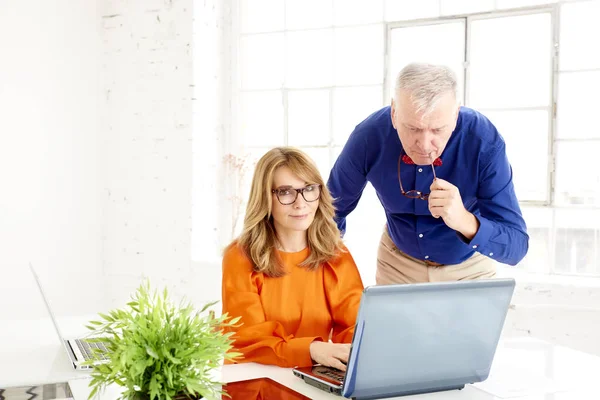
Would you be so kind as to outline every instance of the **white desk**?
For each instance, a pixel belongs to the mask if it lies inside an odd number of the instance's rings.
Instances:
[[[498,350],[490,376],[487,381],[474,385],[468,385],[462,390],[400,397],[396,399],[413,400],[493,400],[506,399],[533,400],[596,400],[600,398],[600,387],[597,382],[600,369],[600,357],[594,356],[535,340],[512,340],[501,344]],[[0,361],[0,387],[56,382],[68,380],[76,400],[86,400],[89,393],[87,373],[73,370],[70,366],[65,352],[54,335],[54,344],[44,344],[26,351],[24,346],[17,346],[11,350],[7,348],[6,343],[2,344]],[[340,397],[325,392],[311,386],[294,376],[290,370],[271,366],[250,363],[244,364],[223,366],[221,370],[215,372],[225,383],[261,377],[268,377],[312,399],[340,399]],[[112,400],[118,398],[119,387],[112,387],[102,394],[102,400]]]
[[[495,359],[490,378],[481,384],[467,385],[463,390],[442,392],[419,395],[398,397],[395,399],[443,400],[495,400],[505,398],[516,398],[523,400],[600,400],[600,389],[597,385],[598,375],[600,371],[600,358],[535,340],[513,340],[502,344]],[[223,381],[231,382],[259,377],[268,377],[288,387],[313,399],[340,399],[340,397],[325,392],[309,385],[293,375],[289,369],[253,364],[225,365],[221,371]],[[499,396],[492,395],[488,392],[496,392]]]
[[[587,354],[535,340],[510,340],[499,345],[490,377],[481,384],[469,385],[462,390],[401,397],[405,400],[497,400],[501,399],[538,400],[600,400],[600,357]],[[47,315],[41,300],[32,298],[27,310],[23,308],[10,314],[10,307],[19,307],[14,302],[21,302],[17,297],[3,298],[0,293],[1,304],[0,313],[0,387],[7,387],[69,381],[76,400],[86,400],[89,392],[87,373],[73,370],[70,365],[67,355],[60,342],[48,317],[44,319],[35,318],[11,320],[13,315]],[[226,365],[218,372],[225,383],[261,377],[268,377],[313,399],[341,399],[311,386],[291,374],[289,369],[254,364]],[[85,332],[83,326],[92,316],[87,317],[59,318],[59,323],[65,337]],[[119,388],[110,388],[103,395],[101,400],[112,400],[118,398]]]

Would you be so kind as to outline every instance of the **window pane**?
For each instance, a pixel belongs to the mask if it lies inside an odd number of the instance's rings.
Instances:
[[[260,146],[272,146],[283,145],[284,134],[283,109],[282,95],[280,91],[270,91],[268,92],[256,92],[242,93],[240,97],[240,104],[241,114],[239,130],[241,135],[241,140],[245,145]]]
[[[382,25],[347,28],[337,28],[335,31],[335,43],[334,47],[335,55],[335,69],[334,76],[336,85],[354,85],[383,83],[384,41],[384,31]]]
[[[292,146],[301,146],[328,145],[330,136],[330,90],[303,90],[301,91],[290,91],[288,94],[288,143]]]
[[[600,168],[598,168],[598,160],[597,156],[600,152],[600,142],[557,142],[556,179],[555,200],[557,204],[574,204],[600,205]]]
[[[240,58],[241,70],[241,87],[244,89],[260,89],[279,88],[283,85],[284,64],[284,60],[282,56],[284,49],[284,34],[280,33],[278,34],[263,34],[247,36],[241,38],[241,54]]]
[[[302,146],[301,150],[308,154],[310,157],[316,164],[319,170],[323,180],[326,182],[330,172],[331,168],[330,158],[329,153],[329,148],[303,147]]]
[[[377,86],[373,87],[339,88],[334,89],[333,108],[333,121],[334,143],[338,145],[344,145],[347,139],[357,125],[372,113],[383,107],[382,100],[382,86]]]
[[[422,0],[418,1],[410,0],[385,0],[384,6],[385,8],[385,21],[397,21],[424,18],[430,18],[439,16],[439,0]]]
[[[289,32],[287,35],[287,46],[286,50],[287,56],[287,71],[286,86],[294,88],[314,87],[331,86],[332,82],[333,58],[333,50],[332,45],[333,29],[321,30],[297,32]]]
[[[557,136],[561,138],[600,138],[600,129],[596,129],[597,122],[595,118],[600,108],[600,71],[561,73],[559,79],[557,118],[558,127]]]
[[[555,272],[564,273],[591,274],[600,274],[600,265],[598,256],[600,244],[600,227],[597,222],[600,218],[600,212],[596,210],[590,210],[556,209],[556,218]]]
[[[525,270],[533,272],[549,272],[550,262],[550,253],[554,247],[551,243],[551,232],[553,224],[553,210],[549,208],[527,207],[522,207],[523,216],[526,222],[529,238],[529,249],[525,258],[519,263],[518,267]]]
[[[393,89],[397,75],[404,66],[413,61],[447,65],[452,68],[457,76],[459,92],[459,99],[462,99],[464,77],[465,31],[465,25],[463,21],[448,23],[398,28],[391,30],[390,66],[388,80],[388,92],[390,99],[393,94]]]
[[[551,50],[551,19],[549,13],[477,20],[472,23],[469,95],[469,105],[478,108],[549,106],[550,100],[552,57]]]
[[[284,29],[284,2],[280,0],[241,0],[240,9],[241,7],[241,33],[278,31]]]
[[[596,68],[600,67],[600,51],[598,51],[598,39],[600,36],[600,25],[597,18],[600,14],[600,1],[589,1],[587,2],[577,2],[561,5],[560,24],[561,28],[560,35],[560,69],[565,70],[589,68]]]
[[[334,0],[334,21],[335,25],[340,25],[363,24],[379,22],[383,21],[383,0]]]
[[[548,115],[547,111],[531,110],[521,111],[487,112],[486,115],[505,139],[507,148],[507,154],[513,170],[513,179],[517,196],[520,201],[546,201],[548,189],[548,139],[549,135],[548,128]]]
[[[494,0],[441,0],[441,15],[453,15],[474,13],[488,11],[494,9]]]
[[[333,15],[332,4],[332,0],[285,0],[286,16],[286,29],[290,30],[295,29],[321,28],[332,26]]]
[[[514,8],[531,6],[544,4],[548,4],[557,2],[557,0],[496,0],[497,8],[499,9]]]

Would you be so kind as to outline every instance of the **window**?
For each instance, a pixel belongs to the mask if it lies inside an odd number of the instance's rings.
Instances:
[[[392,93],[395,75],[409,61],[425,61],[447,64],[455,70],[459,83],[459,95],[464,104],[482,112],[494,123],[507,142],[507,150],[514,172],[514,181],[531,237],[529,253],[519,268],[540,272],[587,274],[600,274],[600,233],[579,208],[584,207],[592,216],[600,213],[600,170],[593,159],[600,150],[600,130],[595,128],[594,114],[600,107],[600,55],[592,38],[600,37],[600,26],[594,16],[600,15],[600,0],[563,2],[547,0],[426,0],[418,2],[397,0],[303,0],[239,0],[238,85],[234,96],[238,112],[235,142],[242,146],[236,151],[254,161],[272,146],[291,145],[302,148],[315,160],[325,179],[354,126],[374,111],[388,103]],[[382,208],[372,188],[368,186],[357,208],[349,217],[346,240],[368,284],[374,272],[377,245],[385,220]],[[242,197],[247,198],[252,169],[244,177]]]
[[[407,24],[391,25],[390,34],[390,65],[388,77],[388,93],[392,94],[395,74],[410,61],[417,60],[450,66],[458,76],[459,96],[463,103],[484,113],[496,126],[507,141],[509,157],[515,170],[515,185],[521,201],[549,202],[549,159],[550,115],[553,103],[551,89],[552,55],[550,51],[552,43],[551,14],[546,11],[532,14],[498,17],[490,16],[473,18],[469,17],[441,22],[425,22],[418,25]],[[517,137],[530,152],[517,151],[509,144],[516,143]],[[464,80],[468,71],[468,81]]]
[[[485,114],[496,126],[507,142],[507,152],[515,171],[514,180],[516,192],[521,202],[532,202],[545,203],[549,202],[549,159],[548,154],[550,131],[550,117],[553,102],[552,95],[552,24],[550,12],[537,12],[532,14],[476,19],[471,24],[470,62],[467,104]]]
[[[600,171],[595,160],[598,153],[593,152],[600,150],[600,130],[596,126],[595,117],[600,106],[600,99],[597,94],[600,89],[600,51],[589,51],[597,46],[591,38],[597,38],[600,33],[597,17],[600,13],[600,1],[570,3],[561,5],[560,46],[560,59],[558,77],[558,90],[556,148],[556,178],[555,203],[559,205],[577,205],[600,206]]]
[[[252,167],[243,176],[238,188],[243,198],[247,199],[253,165],[272,146],[287,145],[299,147],[311,156],[326,181],[333,163],[354,127],[370,114],[383,106],[384,48],[383,0],[328,0],[288,0],[284,1],[240,0],[239,79],[237,98],[239,118],[236,141],[242,145],[238,152]],[[348,222],[359,232],[373,220],[372,210],[377,210],[382,217],[383,212],[372,189],[367,189],[360,205]],[[240,231],[243,218],[244,204],[237,213],[236,234]],[[381,217],[376,229],[380,235],[385,220]],[[351,234],[345,239],[349,242],[361,235]],[[365,252],[365,259],[371,259],[370,247]],[[358,249],[353,255],[360,258]]]

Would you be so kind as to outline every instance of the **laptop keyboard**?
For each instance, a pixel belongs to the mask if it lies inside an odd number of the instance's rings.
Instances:
[[[96,357],[101,360],[107,360],[108,358],[103,354],[95,354],[93,349],[97,349],[104,353],[108,351],[103,342],[90,342],[85,340],[81,340],[77,339],[75,341],[79,349],[86,360],[93,359]]]
[[[317,367],[312,371],[320,375],[322,375],[331,378],[340,382],[344,382],[345,372],[333,368],[325,367]]]

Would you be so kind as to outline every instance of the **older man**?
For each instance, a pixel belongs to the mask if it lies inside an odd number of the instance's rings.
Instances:
[[[340,230],[344,233],[346,216],[356,207],[367,181],[373,185],[385,211],[387,220],[378,251],[376,279],[378,284],[406,283],[486,278],[495,276],[497,262],[515,265],[527,254],[529,238],[513,186],[512,170],[506,155],[505,142],[492,123],[482,114],[472,109],[460,106],[457,97],[457,82],[454,74],[448,67],[428,64],[409,64],[398,74],[391,105],[373,113],[355,128],[331,171],[328,186],[336,201],[336,219]]]

